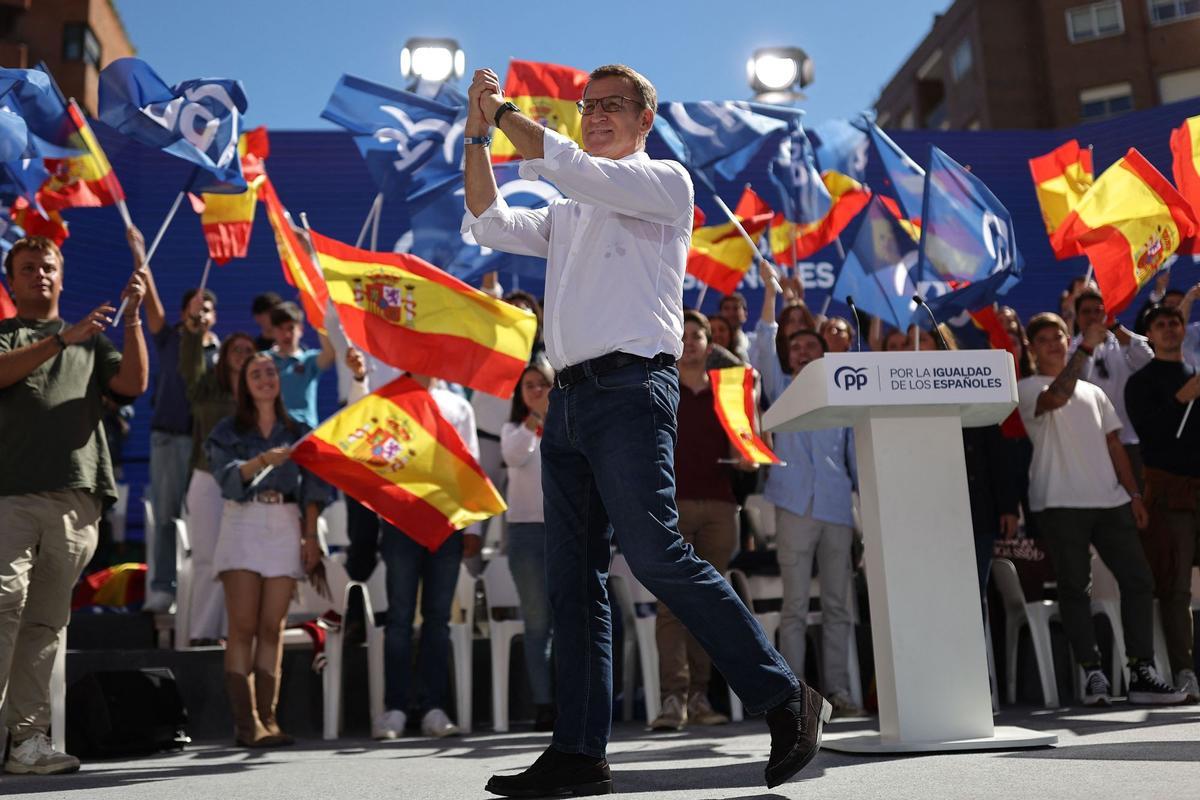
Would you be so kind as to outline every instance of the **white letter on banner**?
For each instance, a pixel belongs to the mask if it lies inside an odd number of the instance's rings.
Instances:
[[[140,109],[143,114],[167,130],[174,130],[177,119],[184,100],[181,96],[163,104],[152,104]]]
[[[399,124],[399,128],[380,128],[374,135],[375,140],[385,143],[391,140],[395,145],[398,157],[394,162],[395,169],[399,172],[403,172],[410,168],[432,148],[437,145],[437,139],[430,137],[420,141],[410,148],[409,143],[412,138],[421,133],[441,134],[443,140],[451,126],[447,121],[432,117],[414,123],[409,115],[400,108],[383,104],[379,109],[394,118]]]
[[[185,93],[188,103],[180,112],[180,131],[185,138],[202,152],[207,153],[219,131],[225,113],[219,117],[198,101],[205,99],[211,99],[223,107],[232,121],[232,130],[237,131],[238,111],[232,99],[221,84],[211,83],[189,88]],[[237,157],[237,137],[231,136],[229,141],[214,161],[219,166],[225,166]],[[196,119],[203,119],[203,132],[196,130]]]
[[[981,226],[982,237],[989,256],[994,260],[989,274],[994,274],[1008,267],[1011,263],[1011,253],[1008,241],[1006,225],[990,210],[985,210],[982,217]]]

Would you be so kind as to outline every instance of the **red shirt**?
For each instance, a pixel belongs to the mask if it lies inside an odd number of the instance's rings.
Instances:
[[[716,414],[711,386],[696,394],[681,382],[678,412],[678,437],[675,453],[676,497],[682,500],[716,500],[734,503],[731,465],[718,461],[732,457],[729,439]]]

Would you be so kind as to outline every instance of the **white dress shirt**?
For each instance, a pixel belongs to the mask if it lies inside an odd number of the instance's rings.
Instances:
[[[1131,341],[1127,346],[1122,346],[1114,333],[1108,331],[1104,341],[1095,348],[1092,356],[1085,365],[1079,377],[1100,387],[1112,403],[1122,426],[1120,433],[1121,443],[1129,445],[1139,444],[1139,440],[1126,412],[1124,390],[1130,376],[1153,360],[1153,352],[1144,336],[1134,333],[1130,333]],[[1076,335],[1071,342],[1070,352],[1072,355],[1082,339],[1081,335]]]
[[[467,209],[461,231],[471,233],[478,244],[510,253],[546,257],[547,271],[544,321],[548,360],[556,371],[617,350],[650,358],[663,351],[678,358],[682,353],[682,286],[692,229],[693,188],[688,172],[678,162],[652,159],[639,151],[617,161],[585,154],[573,141],[547,128],[543,139],[544,157],[521,162],[520,176],[530,181],[540,177],[550,181],[566,197],[538,210],[510,208],[501,196],[477,218]]]

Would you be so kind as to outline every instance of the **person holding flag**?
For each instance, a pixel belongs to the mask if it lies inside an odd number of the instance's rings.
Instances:
[[[851,700],[848,657],[850,637],[854,635],[850,598],[853,570],[851,553],[854,536],[851,495],[858,483],[852,430],[843,428],[775,434],[773,441],[777,455],[786,463],[770,468],[763,495],[775,506],[778,556],[783,586],[783,602],[780,625],[780,649],[794,671],[803,676],[806,654],[807,621],[814,557],[820,569],[824,689],[835,714],[854,717],[863,713]],[[767,280],[761,318],[751,355],[751,364],[762,373],[763,395],[768,404],[775,402],[805,366],[824,356],[828,346],[820,334],[810,327],[791,332],[786,339],[786,371],[777,352],[776,291]]]
[[[503,95],[495,72],[477,69],[468,94],[463,231],[488,248],[547,258],[546,344],[548,357],[557,373],[542,440],[549,587],[558,675],[558,715],[550,748],[523,774],[492,777],[486,789],[507,796],[611,793],[613,781],[605,755],[611,725],[612,695],[611,614],[604,585],[614,534],[638,579],[673,611],[706,650],[752,714],[765,713],[773,740],[765,778],[770,788],[792,777],[815,756],[830,706],[821,696],[798,680],[727,582],[678,534],[674,458],[679,387],[675,362],[682,352],[682,287],[693,219],[693,187],[686,169],[676,162],[649,159],[644,147],[658,108],[654,85],[626,65],[608,65],[591,71],[581,104],[583,147],[527,117]],[[550,180],[565,197],[538,211],[511,209],[497,191],[488,151],[491,125],[498,125],[522,157],[521,176]]]
[[[6,522],[0,539],[0,704],[5,704],[12,741],[4,768],[9,773],[46,775],[79,770],[79,759],[54,749],[49,737],[51,673],[63,631],[69,622],[72,587],[95,551],[103,507],[118,500],[102,419],[106,394],[130,404],[148,386],[148,360],[140,310],[148,279],[140,238],[130,237],[135,269],[122,294],[125,303],[122,350],[101,333],[110,325],[116,308],[105,301],[74,325],[59,317],[59,302],[63,287],[64,261],[60,249],[50,240],[34,236],[17,241],[5,258],[5,270],[18,315],[0,322],[0,449],[8,467],[0,472],[0,518]]]

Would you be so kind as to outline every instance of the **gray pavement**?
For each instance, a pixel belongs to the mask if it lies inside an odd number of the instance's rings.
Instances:
[[[1119,705],[1107,710],[1073,709],[1052,712],[1030,709],[1005,710],[996,723],[1057,732],[1059,746],[1030,751],[889,757],[858,757],[823,751],[797,779],[768,793],[761,777],[769,742],[762,721],[651,736],[639,724],[617,724],[609,752],[616,792],[631,799],[870,798],[1026,798],[1030,800],[1200,798],[1200,706],[1149,709]],[[351,738],[335,742],[303,741],[294,748],[269,751],[237,750],[219,743],[200,743],[178,753],[120,761],[91,762],[75,775],[51,777],[0,776],[0,795],[98,799],[251,798],[258,800],[313,798],[402,798],[406,800],[484,798],[483,784],[493,772],[523,769],[548,745],[548,735],[520,731],[507,734],[481,733],[467,737],[436,741],[414,737],[386,743]],[[845,720],[827,726],[827,736],[846,735],[872,728],[872,720]]]

